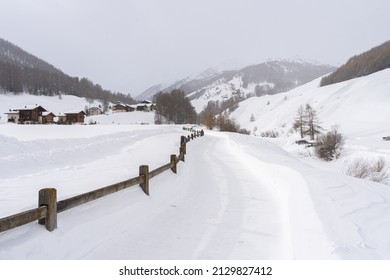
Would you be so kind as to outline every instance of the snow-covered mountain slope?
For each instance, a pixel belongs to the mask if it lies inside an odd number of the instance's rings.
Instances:
[[[251,96],[260,96],[266,94],[274,94],[288,90],[304,84],[318,77],[333,71],[334,67],[303,62],[283,60],[275,60],[260,64],[246,67],[236,71],[230,71],[222,73],[218,76],[212,82],[201,88],[195,89],[187,95],[191,100],[193,105],[199,113],[209,101],[214,101],[223,102],[232,98],[241,99],[245,99]]]
[[[166,88],[168,86],[165,84],[158,84],[152,86],[135,97],[136,100],[153,100],[154,95],[159,92]]]
[[[335,124],[346,140],[341,156],[338,160],[326,165],[343,172],[349,167],[351,162],[356,161],[371,163],[380,159],[385,163],[384,172],[390,173],[390,142],[381,139],[386,136],[390,136],[390,94],[390,68],[382,71],[363,77],[324,87],[319,87],[320,78],[288,92],[269,96],[255,97],[241,102],[238,108],[232,113],[232,117],[236,119],[242,126],[249,130],[255,135],[278,135],[276,139],[269,140],[278,144],[286,150],[299,157],[309,160],[314,157],[313,148],[306,148],[295,144],[295,140],[300,139],[300,135],[292,129],[293,122],[297,115],[298,108],[302,105],[309,104],[317,111],[320,124],[325,131],[329,131]],[[384,180],[383,183],[390,184],[390,180]]]
[[[244,127],[252,131],[257,128],[258,132],[262,131],[271,130],[279,131],[281,133],[288,133],[291,127],[300,105],[310,104],[317,112],[322,125],[325,129],[329,129],[333,125],[338,125],[342,131],[351,136],[368,132],[375,132],[379,133],[390,134],[390,112],[389,108],[390,104],[390,68],[367,76],[324,87],[319,87],[320,78],[309,83],[285,93],[250,98],[240,103],[238,108],[231,115]],[[250,121],[252,114],[254,117],[254,122]]]
[[[187,93],[191,92],[195,89],[200,88],[212,82],[214,78],[221,74],[221,72],[219,72],[213,68],[209,68],[199,73],[190,75],[182,79],[169,83],[164,83],[152,86],[137,96],[136,99],[139,100],[147,99],[152,100],[155,94],[161,91],[165,92],[169,92],[175,89],[180,89]]]

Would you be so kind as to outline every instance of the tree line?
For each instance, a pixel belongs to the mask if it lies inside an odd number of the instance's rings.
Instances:
[[[344,81],[351,79],[368,75],[378,71],[380,71],[390,67],[390,40],[381,45],[373,48],[370,50],[359,55],[355,56],[351,58],[343,65],[331,74],[322,78],[320,85],[324,86]]]
[[[228,100],[223,102],[215,101],[209,101],[204,110],[200,113],[198,117],[198,121],[204,125],[209,129],[217,128],[221,131],[236,132],[244,134],[251,134],[247,129],[242,129],[235,119],[230,117],[229,113],[238,107],[235,97],[233,97]],[[239,95],[237,98],[240,99]]]
[[[61,96],[62,94],[101,100],[104,103],[121,101],[131,104],[135,103],[134,99],[132,99],[130,95],[126,95],[118,92],[114,93],[108,90],[103,89],[99,84],[95,84],[91,81],[85,78],[71,77],[65,74],[58,72],[53,72],[45,70],[26,67],[22,67],[13,63],[0,61],[0,90],[4,93],[12,92],[16,94],[26,92],[35,95],[43,95],[52,96],[57,95]]]
[[[155,114],[155,124],[166,124],[173,123],[177,124],[196,123],[197,119],[197,114],[194,108],[188,98],[186,98],[184,92],[178,89],[174,89],[170,92],[160,92],[155,95],[154,99],[154,103],[156,103]]]

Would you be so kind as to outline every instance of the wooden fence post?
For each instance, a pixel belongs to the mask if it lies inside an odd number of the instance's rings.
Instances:
[[[183,161],[185,161],[185,156],[184,149],[185,145],[184,145],[180,147],[179,152],[180,150],[179,154],[181,157],[181,161],[185,162]]]
[[[181,136],[180,145],[180,146],[184,145],[187,141],[187,140],[185,136]]]
[[[183,144],[185,145],[182,145],[183,150],[183,154],[186,155],[186,143]]]
[[[173,154],[170,156],[170,160],[172,164],[173,162],[173,167],[171,168],[172,172],[174,172],[176,175],[177,171],[177,158],[175,154]]]
[[[139,175],[144,177],[143,183],[140,184],[140,186],[146,195],[149,195],[149,166],[147,165],[141,165],[139,168]]]
[[[38,220],[38,223],[45,226],[48,231],[53,231],[56,227],[57,229],[57,202],[56,189],[52,188],[44,188],[46,189],[41,189],[39,192],[39,202],[38,200],[39,207],[44,206],[48,207],[47,208],[47,214],[46,218],[45,218]]]

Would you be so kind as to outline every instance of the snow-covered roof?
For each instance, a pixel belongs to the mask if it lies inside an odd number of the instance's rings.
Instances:
[[[118,106],[118,105],[126,107],[130,105],[120,102],[118,103],[117,103],[113,106]]]
[[[81,113],[86,114],[83,110],[70,110],[68,111],[67,111],[64,113],[65,115],[70,114],[77,114]]]
[[[16,110],[22,111],[23,110],[33,110],[40,107],[41,108],[45,111],[46,111],[42,106],[35,104],[37,105],[27,105],[23,107],[15,109]]]
[[[138,106],[144,106],[151,107],[151,106],[156,104],[151,103],[147,103],[149,104],[145,103],[138,103],[137,105],[133,105],[137,107]]]
[[[19,111],[17,110],[13,110],[11,111],[4,113],[6,114],[19,114]]]
[[[55,117],[55,114],[51,112],[45,111],[47,112],[43,112],[42,115],[43,116],[47,116],[51,114],[53,114]]]

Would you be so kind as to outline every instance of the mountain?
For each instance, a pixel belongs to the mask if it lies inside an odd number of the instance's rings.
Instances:
[[[390,41],[388,41],[363,53],[352,57],[343,65],[335,71],[321,80],[321,86],[324,86],[340,82],[359,77],[365,76],[390,67]]]
[[[162,84],[158,84],[153,86],[152,86],[137,96],[136,97],[137,100],[152,100],[154,95],[158,92],[163,90],[168,85]]]
[[[17,46],[5,40],[0,38],[0,62],[13,64],[14,65],[30,68],[37,69],[53,73],[64,74],[60,70],[56,68],[52,65],[26,52]]]
[[[206,84],[191,88],[186,87],[188,84],[182,86],[183,91],[188,92],[188,96],[191,101],[199,113],[209,101],[228,102],[232,104],[252,96],[259,96],[267,94],[271,95],[277,93],[287,91],[333,71],[335,67],[327,65],[322,65],[305,62],[282,60],[276,60],[250,66],[248,66],[240,70],[226,71],[215,76]]]
[[[120,93],[112,93],[111,91],[103,89],[100,85],[96,84],[85,78],[71,77],[61,71],[52,65],[23,50],[17,46],[5,40],[0,39],[0,93],[14,93],[18,94],[23,92],[36,95],[73,95],[90,99],[100,99],[106,106],[109,101],[114,102],[121,101],[129,103],[135,103],[131,96]]]
[[[216,70],[212,68],[208,68],[199,74],[191,75],[187,77],[169,84],[161,84],[155,85],[149,88],[140,94],[135,98],[138,100],[148,99],[152,100],[155,94],[161,91],[165,92],[169,92],[174,89],[178,89],[182,90],[186,93],[191,92],[195,89],[197,89],[206,85],[213,81],[216,76],[221,74]]]
[[[164,88],[159,85],[150,88],[136,98],[143,99],[146,97],[150,99],[159,91],[169,92],[173,89],[183,90],[198,112],[202,111],[205,105],[210,101],[214,101],[234,103],[255,95],[259,96],[265,94],[273,94],[286,91],[308,82],[314,79],[329,73],[337,68],[331,66],[299,61],[283,60],[275,60],[259,64],[250,66],[237,70],[230,70],[219,72],[212,68],[210,68],[197,75],[190,76],[176,82]]]

